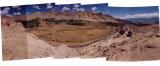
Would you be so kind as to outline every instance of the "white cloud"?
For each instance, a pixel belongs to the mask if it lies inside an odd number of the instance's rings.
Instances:
[[[12,8],[19,8],[21,6],[12,6]]]
[[[74,8],[71,10],[75,11],[78,11],[79,8]]]
[[[79,8],[79,11],[85,11],[85,9],[83,8]]]
[[[62,9],[62,11],[70,11],[70,8],[66,7],[65,5]]]
[[[2,10],[8,11],[11,9],[8,7],[7,7]]]
[[[7,10],[2,10],[1,9],[0,14],[4,15],[8,14],[9,11]]]
[[[3,15],[10,16],[8,17],[13,17],[13,15],[9,14],[9,12],[10,8],[8,7],[7,7],[2,10],[0,10],[0,14]]]
[[[12,17],[14,16],[10,14],[6,14],[6,16]]]
[[[93,7],[91,8],[93,13],[99,13],[101,12],[97,10],[97,7]]]
[[[47,5],[47,9],[51,9],[52,7],[51,3],[48,3]]]
[[[14,15],[23,15],[19,12],[15,12],[15,13],[12,14]]]
[[[80,5],[76,4],[75,4],[73,9],[71,10],[76,11],[85,11],[85,9],[83,8],[79,8]]]
[[[42,9],[38,6],[33,6],[33,8],[38,9]]]
[[[132,15],[129,14],[123,17],[124,19],[129,18],[147,18],[158,17],[159,15],[160,14],[156,12],[154,13],[145,13],[139,14],[141,13],[136,14],[132,14]]]
[[[8,7],[7,7],[2,10],[0,10],[0,14],[5,15],[9,13],[10,8]]]
[[[76,4],[75,3],[74,8],[77,8],[81,5]]]
[[[77,8],[76,11],[85,11],[85,9],[83,8]]]
[[[42,13],[40,12],[35,12],[38,13]]]
[[[15,9],[21,10],[20,6],[12,6],[12,8],[17,8]]]
[[[26,12],[27,15],[31,13],[27,12]]]
[[[93,12],[94,11],[97,10],[97,7],[92,7]]]

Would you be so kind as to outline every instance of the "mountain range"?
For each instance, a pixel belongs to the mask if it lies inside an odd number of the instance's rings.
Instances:
[[[132,23],[139,24],[151,24],[155,23],[160,19],[157,17],[153,17],[151,18],[129,18],[125,19],[128,20],[132,22]]]

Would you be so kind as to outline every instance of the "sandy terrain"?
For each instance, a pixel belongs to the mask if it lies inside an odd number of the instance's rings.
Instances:
[[[21,28],[17,26],[17,27],[13,25],[18,25],[16,24],[11,25],[13,26],[8,27],[8,26],[2,24],[2,46],[3,52],[2,50],[3,54],[2,52],[3,56],[3,60],[7,60],[22,59],[27,59],[28,57],[28,53],[27,48],[28,48],[27,43],[26,39],[27,41],[27,35],[24,31],[23,33],[23,29],[19,29]]]
[[[42,58],[47,57],[62,58],[66,58],[78,56],[76,50],[74,50],[70,48],[69,49],[66,45],[62,45],[55,47],[47,43],[46,42],[39,39],[32,34],[28,34],[27,40],[28,44],[28,58]]]
[[[113,33],[113,28],[109,27],[98,28],[94,26],[79,26],[63,25],[52,25],[54,26],[46,27],[41,27],[34,29],[33,28],[30,32],[37,36],[41,39],[47,41],[52,45],[54,46],[56,44],[64,44],[68,46],[79,46],[84,45],[90,43],[92,43],[100,38],[102,38],[102,39],[106,36],[108,36],[112,31]]]

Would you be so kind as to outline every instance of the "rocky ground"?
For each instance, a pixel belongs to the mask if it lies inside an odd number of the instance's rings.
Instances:
[[[3,56],[3,60],[7,60],[22,59],[26,59],[28,58],[28,54],[27,47],[28,49],[27,40],[27,33],[25,33],[23,28],[20,27],[21,25],[13,23],[9,28],[7,25],[2,24],[2,49],[3,47],[2,51],[3,50],[2,52]]]
[[[145,26],[140,26],[128,25],[123,28],[128,28],[124,34],[122,35],[120,35],[118,31],[116,32],[114,32],[108,36],[100,40],[96,41],[84,46],[70,47],[64,44],[58,45],[59,46],[54,46],[45,41],[40,39],[35,35],[31,33],[28,32],[27,29],[24,28],[21,23],[17,23],[11,20],[10,23],[7,23],[7,19],[2,18],[2,34],[3,56],[3,60],[9,60],[26,59],[41,58],[48,57],[52,57],[58,59],[71,58],[75,57],[86,58],[91,58],[106,57],[106,60],[117,61],[131,61],[158,60],[160,59],[160,37],[159,28],[158,24],[156,24]],[[133,35],[128,37],[127,36],[129,30],[132,31]]]
[[[107,60],[126,61],[130,61],[149,60],[156,60],[160,59],[160,52],[159,54],[160,48],[160,41],[159,43],[160,38],[160,34],[158,33],[151,32],[143,33],[138,33],[134,35],[131,38],[126,36],[125,34],[118,37],[114,37],[118,35],[118,33],[114,33],[114,34],[102,40],[101,40],[89,45],[81,47],[67,47],[66,45],[54,46],[51,45],[44,41],[39,39],[34,35],[29,33],[25,33],[23,28],[13,30],[13,28],[17,28],[19,27],[15,27],[13,23],[13,26],[7,27],[9,26],[3,25],[2,24],[3,38],[3,59],[6,60],[20,59],[24,59],[31,58],[29,59],[36,58],[52,57],[55,58],[71,58],[75,57],[88,58],[107,57]],[[16,25],[20,26],[21,25],[15,24]]]

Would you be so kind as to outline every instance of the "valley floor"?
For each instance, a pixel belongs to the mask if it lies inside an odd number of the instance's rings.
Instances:
[[[160,33],[158,32],[153,32],[155,31],[153,27],[156,27],[154,26],[153,26],[147,29],[151,31],[144,30],[147,32],[136,32],[134,29],[133,36],[131,37],[127,37],[126,34],[128,33],[121,35],[120,36],[118,32],[114,33],[109,36],[105,38],[95,42],[89,45],[81,47],[68,47],[67,45],[63,45],[53,46],[50,44],[40,39],[36,36],[32,34],[25,32],[26,29],[20,27],[23,25],[17,24],[13,24],[13,25],[9,27],[6,25],[2,25],[2,29],[3,55],[3,60],[9,60],[26,59],[41,58],[48,57],[52,57],[57,59],[62,58],[60,59],[77,57],[84,58],[91,58],[106,57],[107,60],[122,61],[132,61],[151,60],[159,60],[160,58],[160,52],[159,54],[160,48]],[[137,31],[145,28],[141,27],[142,28],[137,30]]]

